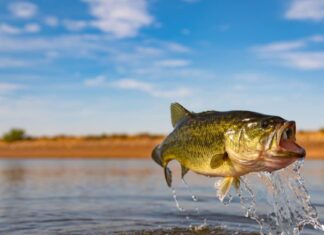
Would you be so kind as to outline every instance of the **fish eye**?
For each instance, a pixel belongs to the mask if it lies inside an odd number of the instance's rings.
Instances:
[[[261,127],[263,128],[267,128],[269,125],[270,124],[268,120],[262,120],[261,123]]]

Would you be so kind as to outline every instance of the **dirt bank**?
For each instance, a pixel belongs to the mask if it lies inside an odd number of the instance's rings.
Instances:
[[[112,137],[99,139],[90,139],[79,137],[56,139],[51,138],[20,141],[13,143],[0,142],[0,157],[3,158],[107,158],[111,157],[118,158],[149,158],[152,150],[154,146],[161,142],[163,138],[162,136],[158,137],[142,136],[144,137],[120,138],[116,138]],[[324,132],[302,132],[297,134],[297,142],[305,148],[307,152],[307,159],[324,159]]]

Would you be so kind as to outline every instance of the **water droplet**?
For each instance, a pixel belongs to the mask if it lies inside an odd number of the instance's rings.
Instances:
[[[172,190],[172,192],[173,198],[179,211],[181,212],[185,211],[179,204],[178,200],[177,199],[176,191],[173,187]]]
[[[182,182],[184,183],[186,187],[189,191],[191,195],[192,200],[195,202],[199,201],[198,200],[198,197],[197,196],[193,194],[192,190],[188,183],[186,182],[184,178],[182,178]]]
[[[305,186],[304,181],[300,174],[300,171],[303,161],[298,161],[293,165],[281,170],[271,173],[258,173],[258,175],[266,189],[267,195],[267,199],[272,207],[272,211],[269,211],[265,214],[257,213],[257,207],[253,190],[250,187],[246,177],[242,177],[242,182],[239,196],[242,207],[246,212],[246,216],[258,222],[260,226],[260,233],[265,234],[299,234],[303,229],[306,224],[312,225],[316,229],[324,231],[324,226],[319,223],[317,211],[310,201],[310,196]]]
[[[262,207],[258,207],[256,197],[257,192],[253,187],[257,182],[249,183],[250,175],[241,177],[241,185],[237,194],[240,200],[241,206],[245,212],[245,216],[254,220],[260,225],[260,234],[287,234],[298,235],[307,224],[312,226],[318,230],[324,231],[324,226],[319,221],[316,209],[311,203],[309,194],[304,184],[304,180],[300,174],[300,171],[303,164],[303,159],[284,169],[276,171],[272,173],[264,172],[256,173],[260,182],[261,186],[265,190],[266,198],[269,208],[270,209],[262,212]],[[175,189],[172,188],[173,197],[177,207],[180,212],[186,211],[179,205]],[[183,181],[190,193],[193,202],[197,202],[198,198],[193,194],[191,188],[184,179]],[[195,230],[201,230],[207,226],[207,221],[204,217],[204,223],[198,226],[189,225]],[[234,196],[229,193],[222,202],[226,205],[229,205]],[[187,215],[185,216],[187,220],[192,219]],[[199,209],[195,207],[198,215]],[[217,188],[217,181],[215,185]]]

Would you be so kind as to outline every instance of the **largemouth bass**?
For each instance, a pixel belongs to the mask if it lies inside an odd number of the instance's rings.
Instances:
[[[156,146],[152,153],[152,157],[154,161],[164,168],[165,178],[168,186],[171,187],[172,181],[172,173],[168,167],[168,163],[173,160],[177,160],[181,164],[182,172],[182,178],[190,170],[196,173],[208,176],[224,177],[223,182],[219,185],[218,194],[221,200],[223,199],[230,189],[232,184],[238,190],[240,183],[240,176],[253,172],[264,171],[271,172],[285,167],[297,160],[297,159],[305,157],[305,150],[296,143],[295,132],[296,134],[296,125],[294,121],[288,121],[278,116],[267,115],[259,113],[247,111],[230,111],[226,112],[210,111],[198,113],[190,112],[178,103],[173,103],[171,106],[171,118],[174,129],[164,140],[160,145]]]

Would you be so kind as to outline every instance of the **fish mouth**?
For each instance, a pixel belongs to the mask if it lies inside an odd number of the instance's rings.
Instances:
[[[296,136],[295,138],[296,132],[296,125],[294,121],[286,121],[279,129],[277,133],[277,140],[278,152],[281,153],[286,156],[292,157],[301,158],[305,157],[306,153],[305,149],[300,146],[296,143]]]

